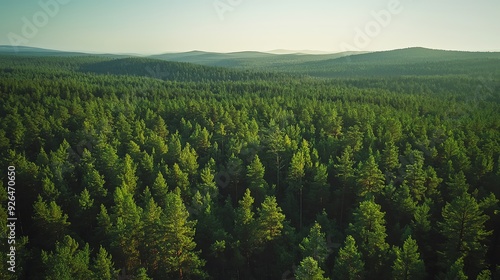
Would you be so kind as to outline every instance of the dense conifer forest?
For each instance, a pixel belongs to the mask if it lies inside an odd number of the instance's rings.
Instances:
[[[408,63],[401,55],[392,61],[383,54],[371,60],[368,53],[348,59],[291,65],[289,71],[262,71],[266,67],[226,68],[144,58],[112,58],[101,56],[0,56],[0,195],[1,279],[438,279],[500,279],[500,60],[487,55],[427,62],[418,57]],[[15,274],[9,271],[8,216],[15,210]],[[9,166],[15,167],[15,194],[9,187]],[[7,205],[15,195],[15,209]]]

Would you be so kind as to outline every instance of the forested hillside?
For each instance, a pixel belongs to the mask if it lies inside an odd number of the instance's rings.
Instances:
[[[337,78],[364,77],[411,76],[423,76],[436,75],[440,76],[459,75],[485,76],[490,75],[500,76],[500,52],[471,52],[438,50],[422,48],[407,48],[403,49],[368,53],[356,52],[347,52],[332,54],[317,55],[297,54],[286,54],[278,55],[274,54],[250,52],[230,53],[225,54],[196,52],[156,55],[151,57],[169,61],[188,62],[210,66],[220,66],[238,69],[250,69],[269,72],[280,72],[310,75],[316,77]]]
[[[490,57],[417,64],[421,67],[412,71],[412,64],[389,68],[351,61],[319,78],[306,76],[304,71],[290,74],[236,70],[141,58],[114,59],[94,56],[70,57],[22,57],[0,55],[0,198],[1,236],[0,279],[500,279],[500,85],[498,61]],[[8,271],[9,252],[7,218],[11,210],[6,205],[15,196],[16,273]],[[15,167],[15,193],[9,192],[10,183],[9,166]]]

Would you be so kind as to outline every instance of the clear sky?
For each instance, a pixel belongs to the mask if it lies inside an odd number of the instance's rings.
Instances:
[[[249,50],[266,51],[278,49],[299,50],[317,50],[335,52],[350,50],[375,51],[418,46],[439,49],[481,51],[500,51],[500,0],[289,0],[88,0],[0,0],[0,45],[20,45],[74,51],[153,54],[158,53],[197,50],[224,52]]]

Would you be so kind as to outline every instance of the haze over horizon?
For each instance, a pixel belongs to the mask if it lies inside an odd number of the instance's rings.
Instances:
[[[352,3],[325,0],[309,1],[291,1],[277,0],[270,3],[263,0],[195,0],[190,2],[177,0],[151,0],[142,2],[109,0],[105,1],[90,0],[85,2],[68,0],[47,0],[23,2],[0,0],[1,6],[0,45],[20,45],[66,51],[75,51],[101,53],[122,53],[153,54],[194,51],[221,52],[255,51],[266,52],[279,50],[336,53],[344,51],[379,51],[415,47],[450,50],[473,51],[500,51],[500,37],[496,36],[500,26],[497,13],[500,9],[500,2],[492,0],[467,1],[393,0],[359,1]]]

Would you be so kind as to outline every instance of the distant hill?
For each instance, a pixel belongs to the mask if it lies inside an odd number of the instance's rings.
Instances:
[[[455,60],[482,59],[496,59],[500,58],[500,52],[477,52],[455,51],[439,50],[417,47],[409,48],[386,51],[374,52],[352,56],[349,57],[349,63],[357,62],[364,63],[369,62],[389,64],[414,63],[446,61]]]
[[[406,76],[417,75],[421,76],[448,75],[489,75],[498,73],[500,66],[500,52],[470,52],[437,50],[415,47],[395,50],[365,53],[361,52],[349,52],[333,54],[300,54],[296,53],[280,54],[274,54],[258,52],[216,53],[197,51],[182,53],[174,53],[149,56],[152,58],[170,61],[195,63],[200,65],[226,67],[230,68],[251,69],[257,71],[278,72],[302,74],[317,77],[343,77],[364,76],[368,77],[387,76]],[[277,50],[283,53],[286,50]]]
[[[186,70],[193,71],[198,79],[224,80],[233,78],[242,79],[242,73],[254,75],[258,72],[262,75],[269,75],[270,72],[275,73],[302,75],[325,78],[376,77],[407,76],[428,76],[461,75],[488,77],[492,76],[500,76],[500,52],[475,52],[451,51],[428,49],[419,47],[367,53],[359,52],[348,52],[332,54],[302,54],[296,53],[282,54],[248,51],[225,53],[204,52],[198,50],[180,53],[168,53],[143,57],[128,55],[104,54],[91,54],[25,47],[0,46],[0,55],[29,57],[33,56],[44,57],[81,57],[90,56],[96,58],[107,58],[101,61],[81,67],[86,71],[119,74],[128,74],[154,76],[154,67],[160,67],[159,72],[166,72],[171,73],[178,72],[178,67],[184,72]],[[209,66],[217,68],[201,68],[196,66]],[[190,63],[190,66],[174,63]],[[187,78],[175,76],[175,80]],[[202,75],[203,70],[211,73]],[[228,68],[240,71],[228,71]]]
[[[42,56],[69,56],[86,55],[85,53],[77,52],[70,52],[55,50],[39,48],[32,47],[18,46],[17,47],[13,46],[4,45],[0,45],[0,54],[7,55],[19,55]]]
[[[56,50],[50,49],[38,48],[34,47],[20,46],[0,45],[0,55],[6,55],[29,56],[55,56],[59,57],[78,56],[86,56],[93,55],[91,56],[113,57],[117,58],[122,57],[137,56],[138,55],[118,54],[100,54],[94,53],[76,52]]]
[[[149,58],[124,58],[120,59],[114,59],[90,63],[82,64],[79,71],[84,72],[90,72],[100,74],[129,75],[136,76],[141,76],[164,80],[179,81],[240,81],[266,79],[280,79],[290,77],[286,74],[258,72],[247,70],[241,70],[218,67],[199,65],[189,63],[165,61]]]
[[[218,53],[195,51],[190,52],[180,53],[169,53],[150,56],[150,58],[159,59],[170,61],[182,62],[186,62],[209,66],[215,66],[235,68],[244,68],[256,70],[275,71],[281,71],[292,65],[302,63],[319,61],[337,58],[355,54],[354,52],[350,52],[331,54],[305,54],[297,53],[277,54],[249,51],[244,52],[222,53]]]
[[[500,75],[500,52],[469,52],[437,50],[422,48],[408,48],[395,50],[352,55],[344,57],[311,62],[305,62],[290,66],[285,72],[290,72],[301,73],[319,77],[343,77],[362,76],[366,77],[389,76],[411,76],[415,75],[419,76],[450,75],[470,75],[479,76]]]
[[[309,50],[293,50],[281,49],[277,49],[275,50],[268,51],[265,53],[278,54],[312,54],[316,55],[323,54],[332,54],[332,52],[321,51]]]

